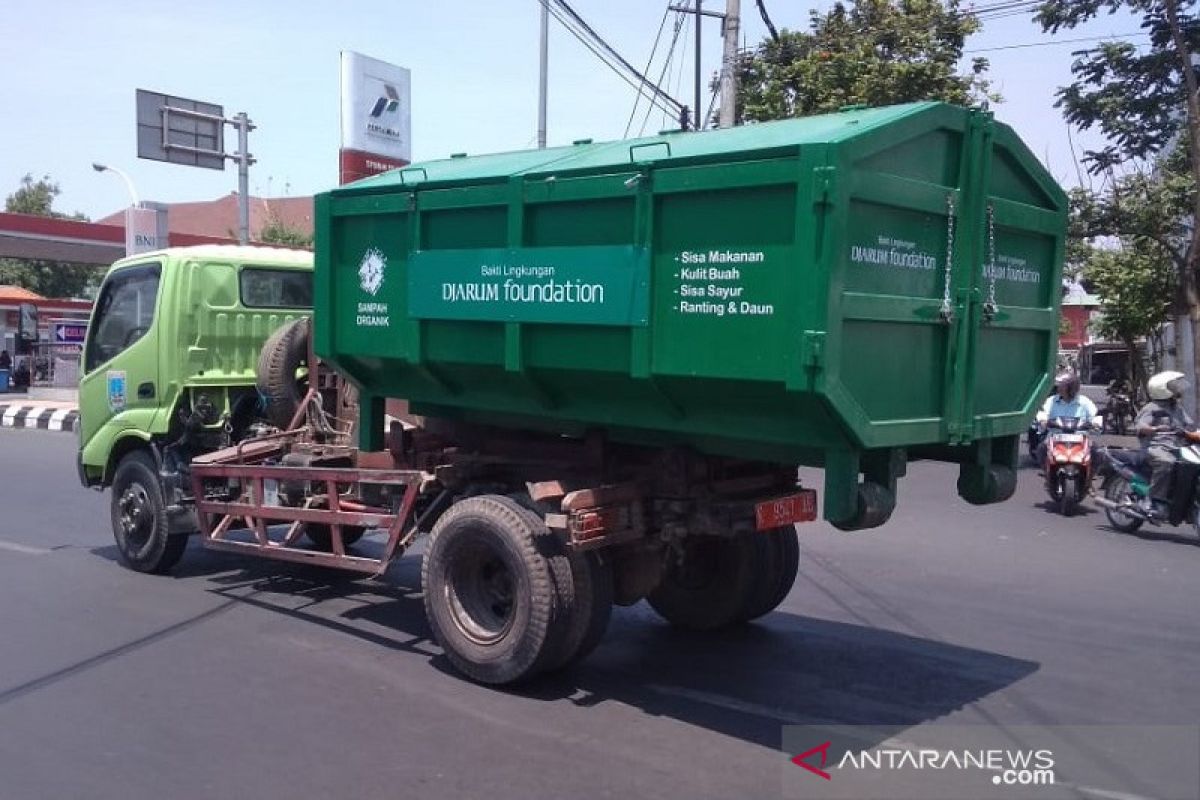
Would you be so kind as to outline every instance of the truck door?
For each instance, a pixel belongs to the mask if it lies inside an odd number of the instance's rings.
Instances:
[[[79,393],[81,442],[85,445],[104,426],[112,420],[119,423],[118,428],[146,427],[157,408],[161,394],[155,314],[162,269],[159,263],[147,263],[120,269],[110,273],[100,289],[85,343]]]

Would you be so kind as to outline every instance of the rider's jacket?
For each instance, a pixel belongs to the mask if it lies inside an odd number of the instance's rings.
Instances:
[[[1173,400],[1163,401],[1151,400],[1142,407],[1136,419],[1135,427],[1139,429],[1144,426],[1154,427],[1169,426],[1173,429],[1192,431],[1195,427],[1193,421],[1181,404]],[[1143,448],[1155,445],[1171,448],[1178,447],[1181,443],[1181,438],[1172,430],[1171,432],[1157,432],[1150,436],[1141,438]]]
[[[1097,408],[1092,400],[1079,393],[1071,402],[1066,400],[1056,393],[1047,399],[1043,405],[1041,418],[1049,420],[1062,417],[1077,418],[1086,423],[1091,421],[1098,413]]]

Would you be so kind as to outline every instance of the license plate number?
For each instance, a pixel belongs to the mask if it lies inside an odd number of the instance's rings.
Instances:
[[[756,520],[756,528],[761,531],[801,522],[816,520],[817,492],[810,489],[786,497],[760,502],[755,506]]]

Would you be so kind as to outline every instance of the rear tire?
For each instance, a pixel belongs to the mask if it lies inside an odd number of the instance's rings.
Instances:
[[[567,667],[584,659],[592,652],[603,638],[611,617],[614,591],[612,568],[610,563],[601,559],[598,553],[573,551],[568,554],[571,570],[574,594],[574,607],[563,636],[562,646],[551,663],[547,663],[546,670],[552,670]]]
[[[649,603],[659,615],[677,627],[698,631],[718,629],[739,621],[746,606],[758,559],[755,542],[743,536],[725,537],[696,535],[685,539],[682,562],[671,556],[660,584],[648,596]]]
[[[779,606],[789,593],[794,584],[798,572],[800,549],[794,525],[789,525],[760,533],[750,534],[758,542],[759,566],[757,570],[758,580],[752,582],[746,605],[739,617],[740,621],[750,621],[766,615]]]
[[[1129,482],[1119,475],[1112,475],[1104,482],[1103,489],[1105,498],[1111,502],[1120,503],[1133,501],[1133,494]],[[1110,525],[1121,533],[1134,533],[1142,526],[1143,520],[1137,517],[1133,517],[1111,508],[1105,507],[1104,511]]]
[[[561,650],[574,599],[570,567],[561,542],[533,514],[510,498],[497,495],[482,495],[462,500],[444,513],[433,528],[421,568],[425,610],[435,638],[455,668],[471,679],[484,684],[503,685],[529,678],[546,666]]]
[[[114,474],[110,512],[113,532],[122,561],[133,570],[145,573],[161,574],[170,570],[180,559],[187,546],[187,535],[170,535],[166,508],[155,462],[152,456],[143,449],[128,454],[121,460]]]

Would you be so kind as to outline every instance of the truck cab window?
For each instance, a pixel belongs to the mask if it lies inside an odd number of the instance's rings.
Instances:
[[[85,359],[85,371],[89,372],[119,354],[143,336],[149,329],[153,321],[160,273],[158,264],[119,271],[111,277],[101,289],[87,343]]]
[[[242,304],[248,308],[256,308],[307,309],[312,307],[312,275],[310,271],[258,268],[244,267],[240,273],[240,292]]]

